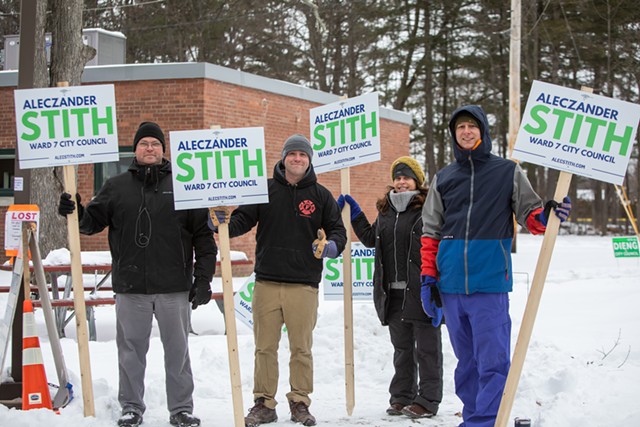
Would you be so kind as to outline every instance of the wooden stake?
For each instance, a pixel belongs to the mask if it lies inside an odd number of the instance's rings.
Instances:
[[[540,253],[534,274],[531,288],[528,298],[511,365],[494,427],[505,427],[510,416],[518,385],[524,363],[541,298],[551,257],[560,225],[560,221],[555,214],[550,213]],[[568,193],[572,177],[571,173],[561,171],[558,180],[553,200],[561,201]],[[592,88],[581,87],[581,90],[592,93]]]
[[[228,224],[228,217],[226,222],[218,224],[218,236],[221,271],[221,275],[223,290],[223,302],[227,341],[229,364],[235,427],[244,427],[244,413],[241,382],[241,375],[237,339],[237,331],[235,318],[234,299],[230,250],[230,242]],[[209,208],[210,218],[216,223],[214,208]],[[211,125],[211,129],[220,129],[220,125]]]
[[[228,223],[223,223],[218,225],[218,234],[220,246],[220,251],[221,273],[223,289],[223,301],[229,361],[235,427],[244,427],[243,405],[240,368],[238,350],[236,324],[235,319],[234,300],[232,280],[232,272],[230,254],[230,247]]]
[[[346,397],[346,407],[348,415],[352,415],[355,404],[354,363],[354,346],[353,313],[352,278],[351,249],[351,211],[349,203],[345,203],[342,213],[343,222],[346,229],[347,242],[343,254],[343,272],[344,312],[344,332],[345,354],[345,375]],[[345,168],[341,170],[341,194],[350,194],[350,168]]]
[[[88,333],[81,258],[80,239],[78,215],[78,209],[75,209],[72,213],[67,215],[67,220],[69,247],[71,260],[71,271],[73,290],[75,317],[81,376],[82,390],[85,417],[95,416],[91,369],[88,342]],[[71,194],[73,201],[77,192],[74,165],[63,166],[65,192]]]
[[[549,265],[561,221],[551,211],[548,221],[546,230],[528,298],[511,365],[507,379],[495,425],[495,427],[505,427],[510,415],[529,344],[535,320],[539,306]],[[554,200],[561,200],[567,195],[572,176],[572,174],[562,171],[559,177],[555,193]]]
[[[623,186],[614,185],[616,191],[621,203],[639,241],[640,243],[640,235],[636,221],[631,208],[629,200]]]
[[[30,284],[31,280],[30,276],[29,255],[29,247],[28,243],[29,229],[29,222],[22,222],[21,227],[22,250],[23,262],[23,288],[25,301],[30,299]]]

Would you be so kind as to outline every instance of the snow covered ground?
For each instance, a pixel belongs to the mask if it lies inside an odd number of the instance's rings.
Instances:
[[[535,427],[635,426],[640,425],[640,332],[640,258],[614,259],[610,237],[564,236],[558,237],[511,417],[529,417]],[[343,308],[341,303],[322,301],[314,342],[315,388],[311,410],[320,425],[341,427],[358,425],[382,427],[435,426],[455,427],[461,420],[456,414],[462,407],[454,393],[453,374],[456,362],[444,327],[443,332],[445,396],[436,417],[417,421],[386,415],[388,383],[392,375],[392,349],[386,328],[380,326],[371,303],[354,303],[355,365],[355,406],[352,416],[346,415],[344,369]],[[101,427],[114,426],[120,412],[117,400],[117,372],[114,307],[99,307],[96,311],[98,341],[89,343],[96,417],[84,418],[78,354],[74,323],[66,327],[67,337],[62,342],[66,362],[77,397],[58,416],[47,410],[21,411],[0,407],[0,425],[16,427],[31,426],[63,427],[74,426]],[[202,418],[203,427],[233,427],[233,409],[223,317],[215,303],[194,310],[192,322],[197,335],[190,338],[192,366],[195,377],[195,414]],[[514,347],[524,310],[528,288],[533,277],[542,238],[518,234],[518,253],[514,255],[515,289],[511,296]],[[169,426],[164,387],[163,354],[158,334],[155,329],[148,358],[145,426]],[[252,404],[253,344],[251,331],[238,321],[238,341],[245,412]],[[280,354],[279,422],[271,425],[292,425],[284,395],[288,389],[288,345],[283,338]],[[41,344],[49,381],[55,383],[56,375],[41,312],[35,314],[40,326]],[[6,295],[0,294],[0,313],[5,313]],[[9,284],[9,273],[1,272],[0,283]]]

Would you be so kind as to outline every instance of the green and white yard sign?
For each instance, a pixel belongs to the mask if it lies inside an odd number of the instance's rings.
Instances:
[[[380,132],[378,94],[375,92],[321,106],[310,110],[311,142],[314,151],[313,164],[316,173],[322,173],[380,160]]]
[[[253,291],[255,284],[255,273],[252,273],[247,279],[239,290],[235,293],[234,298],[235,317],[248,327],[253,330],[252,304],[253,296]]]
[[[267,203],[268,197],[264,134],[263,128],[234,128],[230,129],[213,129],[170,132],[171,148],[171,157],[175,206],[177,210],[221,206]]]
[[[116,161],[119,159],[114,85],[89,85],[85,86],[59,87],[15,90],[14,95],[16,117],[17,143],[20,168],[24,169]]]
[[[640,114],[640,105],[534,80],[513,151],[513,157],[520,160],[615,184],[622,184],[635,140]]]
[[[638,238],[634,236],[629,236],[625,237],[613,237],[612,242],[614,253],[614,257],[619,258],[623,258],[640,257],[640,250],[638,242]]]
[[[352,293],[354,301],[372,301],[373,295],[373,284],[375,249],[365,247],[362,243],[358,242],[352,244],[351,251],[351,259],[353,276],[352,281]],[[343,264],[343,256],[334,259],[324,258],[324,265],[322,275],[324,299],[330,301],[342,301],[344,293]]]

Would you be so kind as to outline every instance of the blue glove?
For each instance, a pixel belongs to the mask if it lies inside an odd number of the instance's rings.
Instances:
[[[207,219],[207,224],[210,230],[214,232],[214,233],[218,233],[218,226],[214,225],[214,224],[210,216],[208,216]]]
[[[442,305],[439,292],[436,283],[437,282],[435,278],[429,275],[425,275],[421,277],[422,288],[421,286],[421,298],[423,310],[431,320],[433,326],[438,327],[441,323],[443,315],[442,310]]]
[[[341,212],[344,207],[345,203],[345,200],[344,195],[341,194],[336,201],[340,209]]]
[[[571,199],[566,195],[563,199],[562,203],[558,204],[555,210],[555,215],[559,218],[561,223],[567,220],[570,214],[572,208]]]
[[[332,240],[327,240],[321,255],[322,258],[337,258],[339,254],[338,251],[336,243]],[[312,249],[315,254],[317,248],[317,244],[314,242],[313,246],[312,244]]]
[[[356,201],[348,194],[344,196],[344,200],[350,205],[351,209],[350,215],[351,219],[351,221],[353,221],[359,216],[362,211],[360,207]]]
[[[567,220],[570,213],[572,207],[570,198],[566,195],[563,199],[562,203],[559,203],[553,200],[550,200],[546,202],[544,209],[539,215],[539,220],[545,227],[547,224],[551,209],[554,209],[554,213],[559,219],[561,223]]]

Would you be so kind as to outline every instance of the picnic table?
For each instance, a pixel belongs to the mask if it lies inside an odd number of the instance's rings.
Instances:
[[[83,274],[93,274],[93,280],[84,280],[85,303],[88,326],[89,339],[93,341],[97,339],[95,316],[95,307],[116,304],[111,284],[111,257],[109,251],[83,251],[81,255]],[[50,276],[49,290],[51,294],[51,305],[54,311],[56,327],[60,338],[65,337],[65,328],[75,315],[75,310],[72,293],[73,289],[69,251],[65,249],[58,249],[50,253],[43,261],[44,272]],[[232,265],[246,265],[251,263],[243,252],[234,252],[232,256]],[[34,307],[41,307],[37,286],[31,285],[31,291]],[[212,297],[216,302],[221,311],[223,311],[222,303],[223,297],[223,292],[213,292]],[[9,263],[0,265],[0,270],[12,271],[13,265]],[[11,286],[5,285],[0,285],[0,293],[9,292]],[[35,268],[30,264],[30,272]],[[94,283],[87,286],[86,283]]]

